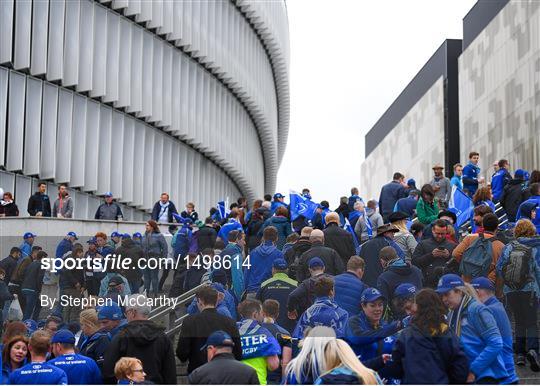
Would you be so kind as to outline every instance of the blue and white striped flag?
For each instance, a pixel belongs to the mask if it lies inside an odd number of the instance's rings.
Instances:
[[[346,217],[345,220],[345,225],[342,227],[352,235],[353,243],[354,243],[355,251],[359,249],[360,244],[356,234],[349,221]]]
[[[217,208],[221,217],[221,219],[223,219],[227,218],[227,217],[230,212],[226,203],[226,201],[219,201],[217,204]]]

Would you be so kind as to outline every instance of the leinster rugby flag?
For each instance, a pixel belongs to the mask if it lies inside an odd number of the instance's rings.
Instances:
[[[474,206],[472,200],[460,189],[454,185],[452,189],[451,196],[449,203],[449,210],[456,214],[457,220],[456,226],[460,227],[471,218],[471,214],[473,210]]]
[[[307,198],[301,195],[300,193],[291,191],[290,194],[290,202],[291,220],[293,221],[301,215],[307,219],[311,219],[314,215],[318,205]]]
[[[249,319],[245,319],[237,323],[241,339],[242,351],[242,359],[246,359],[276,355],[281,354],[281,347],[277,341],[267,329],[259,325],[256,321]]]

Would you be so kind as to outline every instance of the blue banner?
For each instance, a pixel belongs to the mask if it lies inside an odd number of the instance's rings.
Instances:
[[[318,204],[313,202],[309,199],[296,192],[290,192],[290,206],[291,220],[293,221],[301,215],[307,219],[311,219],[315,213],[318,206]]]
[[[357,250],[360,245],[359,241],[356,234],[349,221],[346,217],[345,219],[345,225],[342,227],[346,230],[352,235],[353,243],[354,243],[355,251]]]
[[[281,354],[281,348],[279,344],[272,334],[268,330],[257,323],[255,320],[245,319],[236,323],[240,334],[242,349],[242,359],[246,359],[270,356]]]
[[[225,201],[219,201],[217,204],[217,208],[220,215],[221,219],[225,219],[229,213],[228,209],[225,203]]]
[[[472,200],[460,189],[455,185],[453,186],[449,205],[449,210],[455,213],[457,218],[457,222],[455,226],[460,227],[465,223],[471,218],[471,213],[474,207]]]

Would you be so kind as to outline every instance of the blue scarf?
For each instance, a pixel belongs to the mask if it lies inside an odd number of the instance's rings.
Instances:
[[[242,359],[247,359],[271,356],[281,354],[281,348],[278,342],[268,330],[260,325],[255,321],[251,319],[244,319],[236,323],[241,336],[242,350]]]

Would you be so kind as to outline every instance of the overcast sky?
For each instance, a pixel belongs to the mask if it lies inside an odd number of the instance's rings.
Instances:
[[[362,189],[359,185],[360,166],[364,158],[364,136],[446,38],[462,38],[462,19],[474,4],[476,0],[287,0],[291,53],[290,73],[291,107],[289,136],[286,151],[278,176],[277,190],[287,195],[289,189],[301,191],[304,187],[310,188],[314,201],[329,200],[332,209],[336,208],[340,196],[349,195],[351,186],[358,186],[362,196]]]

